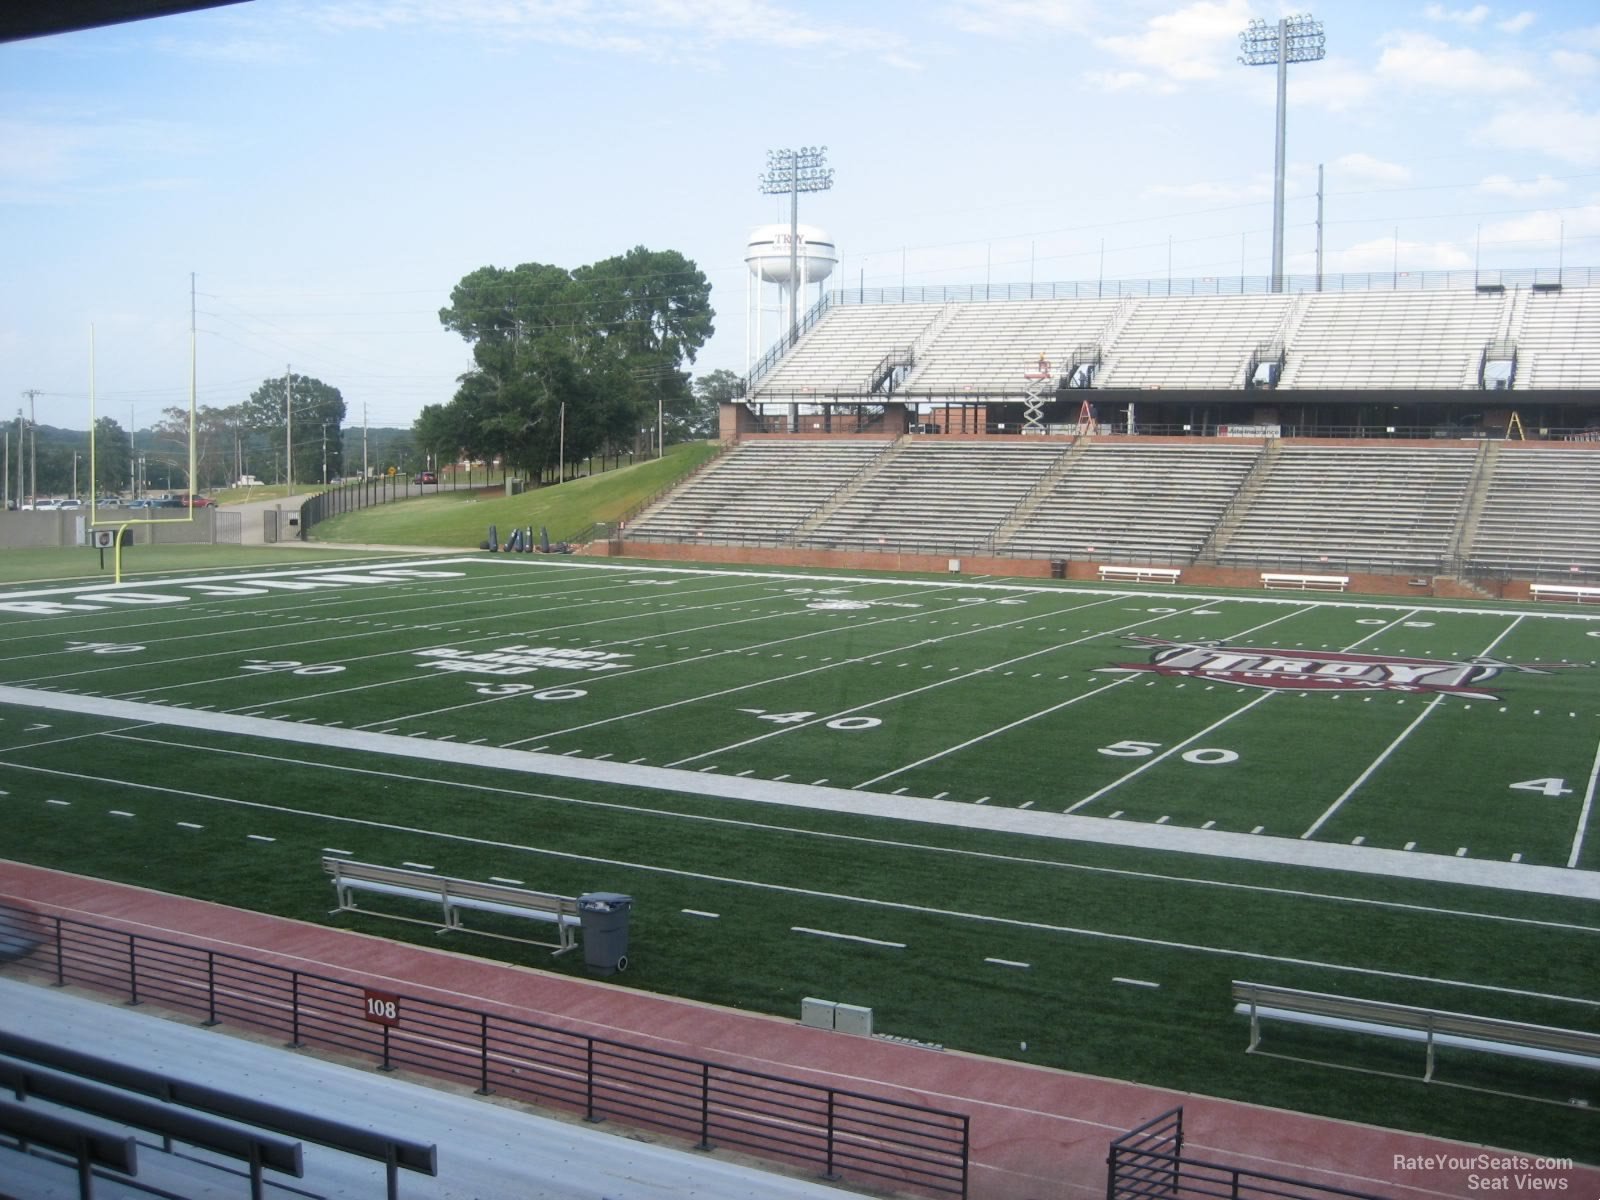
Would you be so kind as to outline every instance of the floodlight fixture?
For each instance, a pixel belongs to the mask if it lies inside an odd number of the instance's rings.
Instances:
[[[768,150],[766,171],[759,178],[759,189],[764,194],[789,194],[791,200],[789,293],[790,297],[790,343],[798,339],[799,326],[798,313],[799,276],[798,255],[798,195],[802,192],[817,192],[832,189],[834,171],[826,166],[826,146],[809,146],[796,149]]]
[[[1240,63],[1252,66],[1277,65],[1277,92],[1271,292],[1283,291],[1284,191],[1286,156],[1286,94],[1287,68],[1290,63],[1317,61],[1325,57],[1325,27],[1308,13],[1283,18],[1272,24],[1260,19],[1253,20],[1239,36],[1241,48]]]

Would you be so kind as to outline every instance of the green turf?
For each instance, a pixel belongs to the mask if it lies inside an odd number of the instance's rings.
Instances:
[[[953,581],[613,569],[580,561],[479,555],[472,562],[399,565],[454,574],[273,592],[241,579],[236,596],[153,582],[145,591],[187,600],[45,616],[0,612],[5,682],[405,735],[411,745],[446,740],[735,775],[1017,808],[1299,837],[1337,803],[1312,838],[1561,866],[1571,851],[1600,732],[1600,686],[1593,669],[1600,613],[1450,605],[1435,611],[1304,599],[1271,603],[1053,588],[991,593]],[[582,781],[14,707],[0,726],[0,773],[9,856],[434,945],[431,931],[371,917],[328,917],[330,890],[316,860],[331,847],[379,863],[425,862],[450,875],[517,878],[542,891],[620,890],[637,896],[629,986],[793,1016],[806,994],[872,1006],[880,1030],[949,1047],[1593,1160],[1594,1113],[1245,1055],[1246,1022],[1230,1013],[1228,981],[1246,979],[1599,1031],[1593,970],[1600,918],[1592,901],[1394,877],[1063,841]],[[1304,695],[1107,669],[1150,662],[1134,635],[1301,652],[1337,650],[1574,666],[1492,679],[1493,701],[1389,691]],[[1445,1080],[1599,1101],[1592,1076],[1459,1056],[1443,1064]],[[1266,1049],[1417,1074],[1421,1051],[1336,1035],[1270,1030]],[[571,973],[582,966],[499,941],[460,939],[456,948]],[[795,926],[901,945],[822,939]]]

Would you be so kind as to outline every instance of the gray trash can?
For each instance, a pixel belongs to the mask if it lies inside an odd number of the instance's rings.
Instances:
[[[578,899],[585,963],[590,970],[598,974],[609,975],[625,970],[628,964],[629,928],[633,897],[605,891],[581,894]]]

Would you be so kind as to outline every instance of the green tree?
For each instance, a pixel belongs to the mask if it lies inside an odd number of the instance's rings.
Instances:
[[[99,417],[94,425],[94,457],[95,491],[97,495],[117,495],[129,487],[131,463],[131,445],[128,433],[111,417]]]
[[[693,385],[693,404],[680,416],[674,440],[702,439],[717,436],[721,404],[738,400],[743,396],[744,387],[743,378],[729,369],[723,368],[695,378]]]
[[[343,440],[339,433],[346,415],[346,404],[339,390],[313,377],[294,375],[265,379],[242,407],[242,418],[249,428],[267,436],[281,464],[284,449],[292,444],[294,480],[307,483],[323,481],[325,463],[327,479],[332,480],[344,475]],[[287,407],[292,394],[292,413]]]
[[[467,275],[452,289],[450,305],[440,311],[441,323],[472,344],[474,368],[462,377],[452,402],[419,418],[417,439],[430,447],[448,445],[486,458],[500,456],[511,466],[537,473],[558,463],[634,444],[641,429],[653,429],[658,411],[676,413],[694,403],[688,375],[683,369],[714,331],[708,283],[694,263],[675,251],[651,251],[638,246],[628,253],[568,272],[547,264],[527,263],[511,269],[483,267]]]

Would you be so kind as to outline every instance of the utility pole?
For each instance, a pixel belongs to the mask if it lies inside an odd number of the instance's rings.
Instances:
[[[328,481],[327,440],[327,422],[322,423],[322,482],[325,488]]]
[[[363,469],[362,474],[363,479],[367,478],[369,473],[368,466],[368,428],[367,405],[363,401],[362,456]]]
[[[35,398],[39,393],[37,389],[27,389],[22,393],[29,400],[29,415],[28,420],[29,426],[30,458],[29,495],[31,500],[37,503],[37,465],[36,461]]]
[[[292,427],[292,370],[287,364],[285,377],[286,391],[285,411],[286,421],[286,442],[285,447],[287,496],[293,493]]]
[[[130,498],[137,499],[139,495],[136,468],[135,439],[135,404],[130,401],[130,414],[129,437],[130,447],[129,470],[129,482]]]

